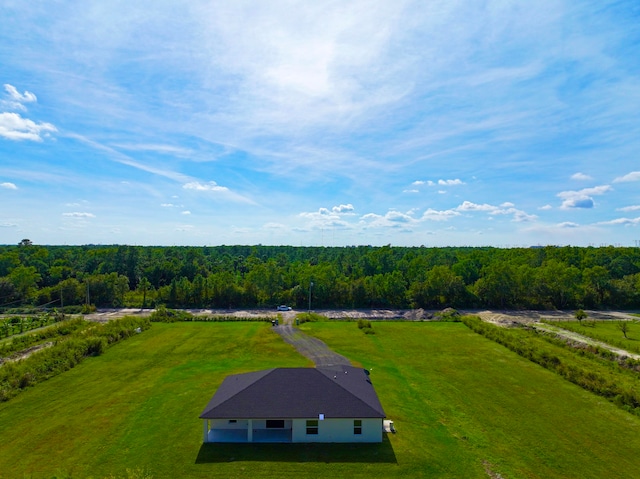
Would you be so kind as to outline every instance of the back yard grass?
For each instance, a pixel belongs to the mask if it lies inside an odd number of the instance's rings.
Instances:
[[[137,468],[147,469],[155,478],[258,477],[404,477],[497,478],[569,478],[636,477],[640,466],[640,419],[625,412],[473,332],[460,323],[372,323],[376,334],[364,335],[354,323],[305,323],[304,331],[327,342],[333,349],[368,369],[389,418],[394,420],[398,431],[379,445],[202,445],[202,424],[198,416],[225,375],[273,367],[311,366],[264,323],[184,323],[160,324],[107,350],[104,355],[87,360],[74,369],[25,392],[0,406],[0,478],[49,478],[61,470],[76,478],[99,478]]]

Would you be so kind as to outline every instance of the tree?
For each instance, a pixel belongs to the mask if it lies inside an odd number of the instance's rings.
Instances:
[[[516,268],[512,264],[505,262],[496,262],[489,265],[483,272],[483,276],[475,283],[474,288],[477,295],[484,303],[490,306],[502,308],[512,307],[516,306],[519,295],[520,283]]]
[[[575,317],[580,323],[581,324],[582,319],[586,319],[588,315],[587,314],[584,310],[580,309],[576,311],[575,311],[574,315]]]
[[[23,301],[29,299],[37,289],[37,283],[42,279],[36,268],[32,266],[19,266],[11,270],[9,275],[9,279],[14,285],[20,296]]]
[[[618,329],[623,333],[625,339],[629,339],[627,335],[630,329],[630,326],[629,321],[619,321],[617,324]]]
[[[151,284],[147,278],[146,277],[142,277],[138,283],[138,288],[142,290],[143,294],[143,297],[142,308],[146,308],[146,296],[147,292],[151,286]]]
[[[409,290],[408,294],[413,307],[433,307],[456,306],[461,304],[466,292],[465,286],[462,278],[454,273],[449,266],[439,265],[434,267],[426,273],[425,281],[421,282],[415,282]]]
[[[33,245],[32,241],[29,239],[23,239],[17,244],[20,246],[29,246]]]

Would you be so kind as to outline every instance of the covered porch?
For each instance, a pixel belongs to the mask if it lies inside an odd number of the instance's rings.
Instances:
[[[292,443],[292,420],[257,420],[253,419],[239,420],[215,420],[204,419],[204,443]]]

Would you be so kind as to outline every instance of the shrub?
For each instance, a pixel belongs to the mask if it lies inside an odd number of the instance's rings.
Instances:
[[[193,315],[185,311],[176,310],[167,308],[164,306],[159,306],[150,316],[150,320],[153,322],[166,322],[189,321],[194,319]]]
[[[359,319],[357,322],[358,328],[361,329],[368,328],[372,328],[371,323],[369,320]]]
[[[366,334],[375,334],[375,332],[372,327],[371,321],[363,319],[359,319],[357,323],[359,329],[360,329]]]
[[[324,321],[328,319],[327,317],[316,313],[308,312],[306,313],[301,313],[296,316],[297,319],[299,319],[300,323],[313,322]]]
[[[81,313],[84,314],[89,314],[95,312],[97,309],[95,305],[93,304],[84,304],[81,308]]]
[[[434,318],[436,321],[457,322],[461,321],[460,317],[460,313],[456,310],[452,308],[447,308],[443,310],[434,314]]]

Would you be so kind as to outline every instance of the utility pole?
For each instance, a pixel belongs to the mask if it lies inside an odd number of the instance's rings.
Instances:
[[[64,288],[60,287],[60,294],[61,312],[61,316],[64,321],[65,316],[64,315],[64,310],[63,293],[63,289]]]

